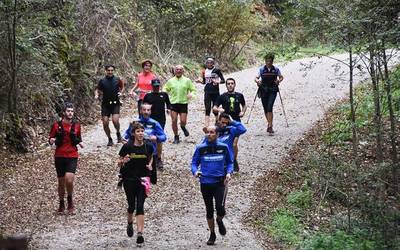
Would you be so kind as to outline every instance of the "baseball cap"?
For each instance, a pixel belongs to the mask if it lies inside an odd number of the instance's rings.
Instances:
[[[153,79],[151,82],[152,86],[160,86],[161,84],[160,80],[158,79]]]

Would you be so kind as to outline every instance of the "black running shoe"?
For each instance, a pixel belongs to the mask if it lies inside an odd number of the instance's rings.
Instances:
[[[115,133],[117,134],[117,142],[120,143],[122,142],[122,138],[120,132]]]
[[[214,245],[216,239],[216,235],[215,232],[211,232],[210,235],[210,236],[207,242],[207,245]]]
[[[179,144],[180,142],[179,135],[175,135],[174,138],[173,144]]]
[[[218,225],[219,231],[220,234],[224,236],[225,234],[226,236],[226,229],[222,220],[223,219],[219,219],[217,218],[216,220]]]
[[[144,237],[143,237],[141,232],[138,232],[137,234],[137,238],[136,243],[139,244],[143,244],[144,242]]]
[[[113,145],[113,141],[111,137],[110,139],[109,137],[107,146],[112,146]]]
[[[189,132],[186,128],[185,126],[181,126],[181,128],[184,133],[184,134],[186,137],[189,136]]]
[[[65,205],[64,200],[60,200],[59,207],[57,211],[57,214],[60,215],[64,214],[65,209]]]
[[[128,237],[132,237],[134,233],[133,227],[133,223],[128,223],[127,228],[127,233]]]
[[[237,161],[235,158],[234,163],[234,170],[235,172],[239,172],[239,166]]]
[[[268,127],[267,130],[267,131],[271,137],[274,133],[274,131],[272,127]]]

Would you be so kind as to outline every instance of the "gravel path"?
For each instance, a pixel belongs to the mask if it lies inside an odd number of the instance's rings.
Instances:
[[[120,145],[109,148],[105,147],[106,141],[100,122],[85,133],[83,139],[87,147],[81,151],[81,159],[76,181],[77,214],[73,216],[56,216],[52,213],[57,206],[56,193],[56,180],[50,150],[29,157],[33,164],[26,164],[22,161],[21,166],[5,183],[1,191],[0,222],[3,232],[23,232],[32,234],[31,247],[45,249],[129,249],[135,246],[135,236],[131,239],[126,236],[126,204],[124,192],[116,189],[117,155]],[[227,213],[225,221],[228,232],[224,238],[217,234],[216,248],[221,249],[261,249],[262,247],[251,230],[242,225],[242,221],[253,199],[251,191],[255,179],[277,163],[294,143],[308,130],[315,121],[321,118],[325,110],[348,92],[346,77],[347,68],[328,58],[310,58],[295,61],[279,66],[285,78],[280,88],[290,127],[286,127],[281,105],[278,97],[275,104],[274,127],[276,131],[275,136],[267,136],[265,119],[261,105],[261,101],[257,99],[250,123],[245,125],[249,131],[239,139],[240,148],[238,160],[241,168],[240,173],[235,175],[230,185],[227,200]],[[169,138],[164,147],[164,160],[165,170],[159,174],[159,184],[153,188],[151,197],[146,200],[145,249],[191,249],[210,248],[204,244],[209,235],[205,218],[205,209],[200,193],[198,181],[190,176],[189,165],[195,146],[204,136],[201,130],[203,122],[202,86],[198,85],[198,97],[190,106],[188,127],[191,133],[186,139],[180,131],[182,141],[179,145],[172,144],[173,134],[170,127],[170,120],[167,121],[167,134]],[[249,108],[244,121],[246,121],[256,90],[256,86],[253,80],[258,68],[252,68],[228,75],[237,80],[237,90],[245,95]],[[126,128],[132,115],[127,115],[126,107],[121,121],[122,128]],[[41,165],[37,176],[26,176],[25,171],[32,171],[32,166]],[[30,183],[30,189],[24,188],[22,183]],[[356,77],[356,82],[360,81],[365,74]],[[334,57],[345,59],[344,55]]]

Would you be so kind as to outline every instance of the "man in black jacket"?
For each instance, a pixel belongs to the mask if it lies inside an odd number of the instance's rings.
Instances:
[[[114,76],[114,72],[115,68],[113,65],[105,65],[106,76],[100,80],[97,87],[95,91],[95,99],[99,99],[99,94],[103,95],[101,107],[101,113],[103,125],[103,128],[108,138],[108,142],[107,146],[112,146],[113,142],[109,126],[109,117],[112,116],[112,120],[115,130],[116,128],[117,139],[120,143],[122,140],[120,132],[120,128],[119,117],[121,103],[119,99],[120,95],[124,90],[124,83],[118,76]]]
[[[144,97],[143,102],[151,104],[151,113],[150,118],[154,119],[154,120],[158,121],[162,128],[164,129],[166,121],[166,117],[165,112],[170,113],[171,105],[168,94],[165,92],[160,92],[160,87],[161,83],[159,79],[153,79],[151,82],[153,88],[151,93],[147,93]],[[162,142],[157,142],[157,157],[158,155],[157,163],[157,167],[161,170],[163,169],[162,152]]]

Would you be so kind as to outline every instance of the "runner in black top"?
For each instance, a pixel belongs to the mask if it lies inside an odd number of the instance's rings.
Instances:
[[[218,113],[226,113],[230,115],[232,119],[240,122],[245,113],[247,107],[245,101],[243,94],[239,93],[240,92],[235,92],[236,83],[233,78],[228,78],[226,81],[226,87],[228,91],[219,96],[214,104],[213,111]]]
[[[255,79],[256,84],[259,88],[259,95],[261,99],[264,111],[267,122],[267,132],[272,136],[274,132],[273,127],[273,107],[277,94],[279,90],[279,84],[283,81],[283,77],[278,67],[273,65],[274,55],[272,54],[268,54],[264,57],[265,61],[265,65],[259,68],[259,72]]]
[[[133,236],[133,213],[136,208],[137,239],[137,244],[142,244],[144,241],[143,235],[144,225],[144,202],[149,190],[150,180],[149,176],[152,168],[152,161],[153,147],[150,143],[146,143],[144,139],[144,126],[139,123],[134,123],[132,127],[132,139],[123,145],[119,153],[120,157],[118,164],[120,167],[120,173],[122,176],[124,189],[125,191],[128,203],[128,213],[127,218],[128,222],[127,229],[128,238]]]
[[[147,93],[144,97],[143,102],[151,104],[151,113],[150,117],[159,122],[162,128],[164,129],[166,121],[166,117],[165,112],[169,114],[171,105],[168,94],[165,92],[160,92],[160,86],[161,84],[159,79],[153,79],[151,83],[153,88],[151,93]],[[161,170],[163,169],[162,152],[162,143],[158,141],[157,146],[157,167]]]
[[[228,91],[222,94],[217,100],[213,108],[213,112],[226,113],[234,120],[240,122],[245,113],[247,108],[243,94],[235,91],[236,81],[232,78],[228,78],[226,81],[226,86]],[[235,137],[233,142],[234,162],[234,170],[239,172],[239,166],[237,161],[238,149],[238,141],[239,137]]]
[[[201,71],[201,77],[195,81],[204,84],[204,94],[205,116],[205,121],[204,128],[209,127],[210,116],[211,110],[217,99],[219,95],[219,84],[225,83],[225,80],[221,71],[221,70],[215,67],[215,59],[211,57],[206,59],[205,65],[205,69]],[[219,112],[214,112],[214,115],[217,116]]]
[[[115,67],[112,65],[105,66],[106,74],[105,78],[100,80],[97,87],[95,91],[95,99],[99,99],[99,94],[103,95],[101,107],[101,111],[103,126],[103,128],[108,138],[108,142],[107,146],[112,146],[113,142],[110,134],[109,121],[109,116],[112,115],[112,121],[117,133],[117,138],[118,142],[122,142],[120,131],[119,116],[121,103],[119,98],[121,94],[124,90],[124,82],[118,77],[113,74]]]

